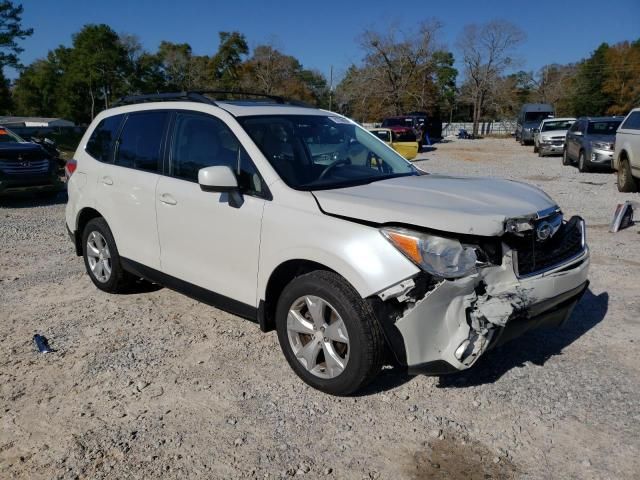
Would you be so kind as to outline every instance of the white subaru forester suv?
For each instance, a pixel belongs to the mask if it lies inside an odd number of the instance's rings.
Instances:
[[[259,323],[263,332],[276,329],[281,348],[291,368],[308,384],[330,394],[349,395],[374,378],[385,361],[406,367],[410,371],[440,375],[470,368],[485,351],[535,327],[562,325],[586,289],[589,259],[584,222],[577,216],[566,221],[555,201],[535,187],[513,181],[428,174],[412,165],[379,139],[344,116],[271,97],[227,101],[211,99],[212,91],[127,97],[121,106],[104,111],[91,123],[68,167],[67,226],[77,254],[83,256],[88,274],[98,289],[118,293],[146,279]]]

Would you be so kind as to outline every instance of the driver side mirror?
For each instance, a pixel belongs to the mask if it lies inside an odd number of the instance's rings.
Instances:
[[[198,182],[202,191],[213,192],[231,192],[238,189],[238,184],[236,176],[229,166],[212,166],[203,168],[198,171]]]

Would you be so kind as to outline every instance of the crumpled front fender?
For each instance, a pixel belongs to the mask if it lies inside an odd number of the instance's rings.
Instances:
[[[484,352],[494,345],[511,324],[519,326],[520,333],[537,326],[561,324],[568,316],[586,288],[590,253],[586,249],[581,256],[542,274],[522,279],[517,278],[514,272],[511,253],[507,252],[502,266],[484,268],[479,273],[465,278],[439,283],[395,321],[395,326],[401,335],[404,351],[399,357],[404,357],[410,370],[436,374],[466,369],[473,365]]]

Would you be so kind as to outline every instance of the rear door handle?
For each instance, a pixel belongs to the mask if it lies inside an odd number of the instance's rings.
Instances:
[[[171,195],[167,193],[164,193],[160,195],[160,201],[165,204],[170,205],[175,205],[178,203],[177,202]]]
[[[108,185],[113,185],[113,181],[111,177],[107,176],[103,176],[101,180],[103,184]]]

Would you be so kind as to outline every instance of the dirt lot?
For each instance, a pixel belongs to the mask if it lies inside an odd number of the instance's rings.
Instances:
[[[306,387],[289,369],[279,349],[275,333],[262,334],[256,325],[164,289],[139,294],[112,296],[97,291],[84,272],[81,259],[74,256],[63,223],[64,199],[47,203],[24,200],[2,201],[0,210],[0,478],[274,478],[298,475],[308,478],[474,478],[613,478],[636,478],[640,469],[640,223],[616,235],[606,232],[615,203],[628,199],[640,201],[639,194],[619,194],[610,173],[579,174],[575,168],[562,167],[559,157],[539,158],[511,139],[444,142],[422,156],[421,166],[431,172],[511,177],[541,186],[559,202],[566,215],[581,214],[587,221],[592,254],[591,287],[567,324],[560,330],[534,332],[490,353],[472,371],[449,377],[409,377],[389,367],[367,391],[354,398],[333,398]],[[31,338],[36,331],[48,336],[57,353],[36,354]]]

